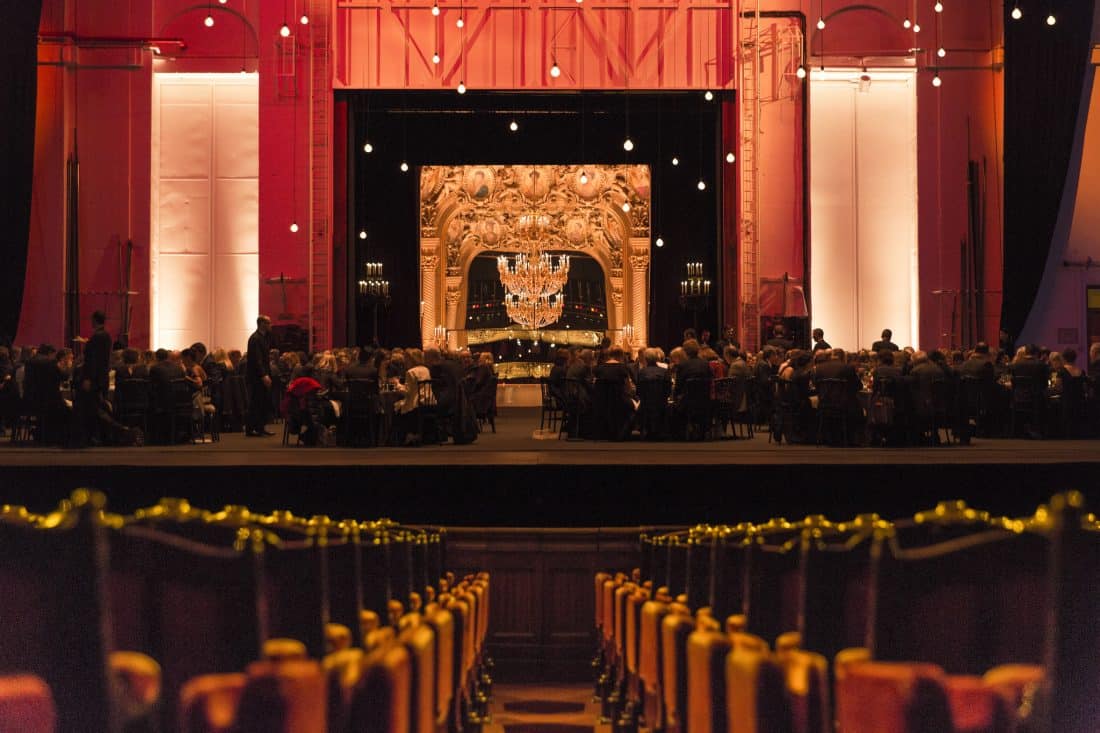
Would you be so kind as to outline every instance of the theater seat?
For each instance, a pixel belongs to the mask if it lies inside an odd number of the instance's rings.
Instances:
[[[424,623],[431,627],[435,635],[436,701],[436,725],[442,727],[447,724],[455,686],[454,652],[455,644],[455,625],[453,615],[433,603],[424,615]]]
[[[229,733],[233,731],[239,704],[246,682],[246,677],[243,673],[202,675],[191,679],[181,688],[179,718],[182,733]]]
[[[1016,715],[1020,715],[1025,707],[1030,707],[1030,703],[1035,694],[1045,677],[1044,669],[1040,665],[1020,664],[1005,664],[988,670],[983,677],[983,681],[1005,698]]]
[[[266,660],[250,664],[246,671],[247,681],[238,707],[236,733],[313,733],[326,730],[326,698],[325,679],[320,663],[310,660],[285,659],[278,661]]]
[[[687,638],[695,629],[695,622],[684,605],[679,602],[669,605],[669,612],[661,622],[662,690],[666,729],[670,733],[676,733],[686,727],[687,711],[687,693],[686,656]]]
[[[306,646],[298,640],[285,638],[274,638],[264,641],[261,653],[262,659],[266,661],[277,662],[299,660],[306,660],[308,656]]]
[[[120,683],[120,691],[129,703],[138,706],[152,706],[159,700],[161,687],[161,667],[154,659],[142,653],[130,651],[117,651],[109,654],[108,665],[113,677]]]
[[[661,623],[668,613],[669,601],[668,589],[663,587],[657,590],[654,599],[646,602],[641,608],[639,654],[638,669],[643,691],[643,709],[645,718],[651,728],[664,728],[664,710],[661,697],[661,669],[662,661],[660,641]]]
[[[945,684],[953,722],[956,733],[1011,733],[1015,728],[1009,701],[978,676],[953,675],[946,678]]]
[[[436,709],[435,639],[431,626],[424,625],[408,628],[402,632],[398,638],[398,642],[404,645],[409,653],[412,675],[410,709],[410,733],[433,733],[435,727]]]
[[[725,673],[725,659],[733,645],[730,636],[719,631],[714,620],[704,616],[697,622],[701,627],[687,636],[687,730],[693,733],[725,733],[725,700],[726,696]]]
[[[835,666],[838,733],[880,733],[885,730],[894,733],[953,733],[954,729],[946,685],[946,676],[941,668],[931,664],[860,661],[844,662],[839,656]]]
[[[324,630],[326,652],[330,653],[350,648],[352,644],[352,638],[351,631],[346,625],[335,623],[326,623]]]
[[[352,696],[355,688],[362,676],[365,654],[361,649],[349,648],[330,653],[321,661],[326,679],[327,715],[330,731],[346,731]]]
[[[55,730],[57,717],[51,692],[47,684],[39,677],[32,675],[0,676],[0,733],[51,733]]]
[[[792,718],[786,688],[785,672],[772,654],[760,651],[760,647],[755,643],[735,644],[726,658],[725,676],[726,692],[726,729],[728,733],[785,733],[792,730],[791,723]],[[890,729],[879,729],[880,733]]]
[[[800,636],[796,631],[780,635],[776,643],[776,657],[785,674],[786,686],[790,705],[792,733],[828,733],[832,728],[832,720],[829,703],[828,684],[828,664],[824,656],[799,649]]]
[[[371,652],[364,661],[363,675],[352,696],[349,730],[359,733],[410,733],[411,665],[408,650],[401,644],[391,644]]]

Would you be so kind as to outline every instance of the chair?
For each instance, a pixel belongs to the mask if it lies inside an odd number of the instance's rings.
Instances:
[[[54,733],[57,720],[57,714],[50,688],[39,676],[26,674],[0,676],[0,731],[19,731],[23,733]]]
[[[1018,427],[1022,425],[1026,428],[1029,437],[1045,437],[1046,390],[1048,386],[1043,380],[1033,377],[1013,375],[1010,402],[1010,434],[1015,438],[1018,434]]]
[[[1060,407],[1059,412],[1061,437],[1071,439],[1085,436],[1085,427],[1087,423],[1086,381],[1085,375],[1074,377],[1066,375],[1061,378],[1062,387],[1059,399]]]
[[[713,431],[716,438],[724,438],[726,425],[729,424],[732,428],[734,420],[734,412],[737,406],[737,397],[734,393],[734,378],[718,378],[713,381],[714,419]]]
[[[960,428],[972,433],[979,433],[985,435],[989,433],[989,414],[992,390],[994,385],[991,380],[967,375],[963,375],[958,382],[957,403]]]
[[[711,397],[711,387],[713,380],[709,378],[699,377],[684,380],[680,393],[677,407],[682,423],[684,440],[690,440],[694,436],[699,440],[706,440],[711,427],[713,411],[713,403]]]
[[[364,441],[367,446],[377,445],[377,435],[379,412],[379,385],[377,379],[352,379],[347,382],[348,396],[343,406],[342,423],[345,445],[362,445]]]
[[[120,423],[129,427],[141,428],[144,432],[148,433],[148,416],[151,405],[151,389],[148,379],[127,379],[116,384],[114,395],[114,417]]]
[[[168,442],[173,445],[182,433],[180,428],[185,428],[192,444],[201,440],[200,428],[200,422],[195,419],[194,386],[184,378],[171,380],[169,390],[170,402],[167,408],[167,414],[169,418],[170,431],[168,437]]]
[[[431,379],[417,382],[418,395],[416,412],[417,418],[417,433],[421,436],[421,440],[425,441],[426,430],[431,430],[436,442],[441,445],[445,442],[446,437],[445,426],[445,418],[441,413],[436,395],[442,384],[440,380]]]
[[[632,413],[626,392],[626,384],[624,380],[610,379],[597,379],[593,386],[593,406],[594,438],[621,441],[627,437]]]
[[[769,443],[773,438],[776,443],[782,443],[784,437],[788,443],[804,441],[807,430],[803,420],[806,404],[806,397],[801,384],[790,380],[777,379],[775,383],[776,394],[775,395],[771,429],[769,436]]]
[[[243,673],[226,673],[224,674],[206,674],[192,678],[181,688],[179,710],[180,730],[186,733],[229,733],[235,729],[235,721],[239,704],[247,679]]]
[[[540,426],[540,431],[544,429],[553,430],[558,426],[563,417],[563,407],[552,389],[550,381],[543,376],[539,381],[541,393]]]
[[[642,438],[646,440],[664,439],[668,434],[668,417],[669,399],[671,392],[671,383],[669,379],[648,379],[637,382],[637,393],[639,400],[638,412]]]
[[[818,404],[817,443],[820,445],[826,442],[826,436],[835,435],[832,429],[839,427],[840,446],[847,446],[849,442],[849,428],[848,424],[849,410],[849,385],[847,380],[831,378],[818,380],[816,384],[818,395]]]
[[[488,394],[488,399],[478,396],[475,412],[479,427],[483,426],[487,422],[490,426],[491,430],[495,435],[495,419],[497,412],[497,392],[498,380],[494,374],[482,389]]]
[[[583,418],[587,416],[591,402],[591,398],[588,385],[584,380],[567,378],[564,382],[563,405],[563,415],[559,425],[559,439],[564,431],[568,439],[582,439],[581,428]]]
[[[918,437],[922,441],[927,440],[929,445],[941,445],[940,430],[948,430],[948,443],[953,435],[951,415],[955,392],[953,383],[943,378],[935,378],[929,381],[914,380],[911,391],[914,408],[915,425]]]

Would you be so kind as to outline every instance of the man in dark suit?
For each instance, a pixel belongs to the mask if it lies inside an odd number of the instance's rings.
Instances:
[[[647,348],[642,353],[642,364],[637,373],[637,382],[640,383],[645,381],[654,380],[669,381],[671,376],[667,367],[662,367],[658,365],[659,357],[659,352],[654,348]]]
[[[44,344],[39,347],[35,356],[26,363],[24,377],[24,397],[31,410],[45,423],[39,428],[43,431],[39,439],[49,444],[59,444],[64,443],[70,419],[70,410],[63,398],[61,392],[63,377],[61,367],[58,362],[56,349],[52,345]]]
[[[112,341],[110,334],[105,329],[106,316],[103,312],[96,310],[91,317],[93,332],[84,348],[84,356],[82,374],[83,387],[106,398],[109,387],[109,365],[111,353]]]
[[[824,339],[824,333],[822,328],[815,328],[812,332],[813,344],[812,351],[817,352],[821,350],[828,350],[832,348]]]
[[[245,376],[249,391],[249,404],[244,435],[251,437],[270,436],[275,434],[266,429],[270,399],[270,390],[272,383],[269,360],[271,319],[265,315],[260,315],[257,319],[257,330],[249,337],[246,358]]]
[[[789,350],[793,347],[793,342],[787,335],[785,327],[782,323],[777,323],[773,328],[773,335],[765,344],[771,346],[781,352],[785,352]]]
[[[457,360],[445,359],[438,348],[431,347],[423,350],[424,364],[428,369],[433,381],[433,391],[436,396],[439,414],[444,417],[450,417],[457,414],[460,400],[462,396],[460,391],[464,373],[461,365]]]
[[[845,396],[844,407],[847,413],[850,426],[857,426],[862,424],[863,420],[862,408],[859,402],[858,396],[862,386],[860,378],[854,367],[848,363],[846,353],[841,349],[832,349],[830,355],[830,359],[817,365],[815,371],[815,381],[820,391],[820,386],[823,380],[841,380],[845,386]],[[851,437],[858,433],[858,429],[853,429]]]
[[[738,348],[732,345],[725,347],[723,356],[726,363],[726,373],[727,377],[736,377],[746,379],[751,379],[754,375],[752,369],[742,357]]]
[[[359,350],[357,362],[348,366],[344,371],[344,375],[347,380],[377,380],[378,376],[378,370],[373,364],[374,350],[368,347],[363,347]]]
[[[713,376],[708,363],[699,357],[700,345],[695,339],[687,339],[682,346],[687,357],[677,368],[676,377],[677,381],[674,396],[678,398],[682,395],[685,385],[689,379],[698,379],[711,380]]]
[[[992,383],[994,379],[994,371],[990,355],[990,349],[988,344],[984,342],[979,342],[966,361],[959,365],[958,370],[960,376],[983,380]]]
[[[870,350],[877,353],[885,349],[896,352],[900,350],[898,346],[892,342],[892,333],[891,329],[884,329],[881,334],[881,339],[873,343]]]

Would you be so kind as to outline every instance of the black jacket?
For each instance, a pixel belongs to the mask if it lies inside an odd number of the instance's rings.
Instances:
[[[270,376],[269,350],[270,351],[268,336],[257,330],[248,338],[245,375],[248,380],[256,382],[261,381],[264,376]]]

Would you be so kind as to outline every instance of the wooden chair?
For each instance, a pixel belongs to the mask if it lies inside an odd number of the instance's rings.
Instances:
[[[638,415],[642,438],[646,440],[655,440],[667,438],[669,432],[668,418],[669,408],[669,399],[671,392],[671,382],[667,379],[648,379],[639,381],[636,387],[639,400]]]
[[[373,446],[377,445],[379,413],[379,385],[376,379],[352,379],[347,382],[348,396],[341,415],[344,445],[362,445]]]
[[[554,430],[563,418],[563,407],[558,398],[555,394],[548,379],[542,376],[539,380],[541,394],[540,421],[539,429]]]
[[[839,440],[832,443],[847,447],[849,443],[849,385],[847,381],[842,379],[822,379],[815,382],[818,394],[817,415],[817,443],[820,445],[826,442],[828,436],[838,434],[834,432],[839,427]]]

